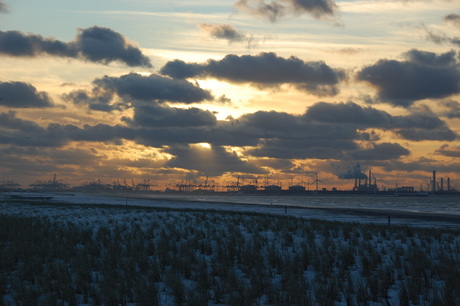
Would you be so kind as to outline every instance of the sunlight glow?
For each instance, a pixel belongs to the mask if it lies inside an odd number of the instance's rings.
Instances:
[[[199,145],[203,148],[207,149],[211,149],[211,145],[208,143],[200,143],[197,145]]]

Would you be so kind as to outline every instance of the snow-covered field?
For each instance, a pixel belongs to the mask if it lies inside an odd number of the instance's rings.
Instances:
[[[426,199],[375,199],[363,197],[359,199],[313,197],[300,199],[275,197],[197,197],[135,198],[131,195],[110,196],[49,194],[34,197],[53,197],[49,201],[3,198],[0,202],[0,303],[11,305],[96,305],[294,305],[389,305],[460,305],[460,231],[458,227],[458,205],[446,198],[437,208]],[[389,227],[387,214],[392,216]],[[453,216],[446,219],[439,216]]]

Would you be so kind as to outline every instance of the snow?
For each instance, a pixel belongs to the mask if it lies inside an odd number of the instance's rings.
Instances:
[[[204,209],[277,214],[331,221],[388,224],[390,218],[390,224],[448,228],[460,228],[460,197],[416,197],[412,198],[398,197],[364,196],[258,196],[236,195],[214,195],[158,194],[154,193],[148,194],[137,193],[119,194],[49,193],[32,194],[28,193],[13,194],[28,197],[38,196],[43,197],[52,197],[51,203],[90,204],[106,204],[132,206],[159,207],[182,209]],[[12,194],[5,193],[6,197]]]
[[[460,299],[454,288],[460,279],[458,250],[460,245],[459,227],[460,205],[457,198],[450,197],[408,198],[308,196],[301,197],[155,194],[11,193],[0,198],[0,215],[31,218],[22,221],[22,228],[29,227],[47,233],[42,242],[31,239],[26,235],[12,235],[21,239],[6,239],[3,246],[12,250],[16,260],[6,257],[12,264],[5,270],[0,269],[0,300],[7,305],[14,305],[36,297],[45,304],[53,298],[48,281],[56,294],[63,293],[58,302],[86,305],[113,299],[135,306],[138,300],[154,296],[159,305],[173,305],[179,297],[189,304],[222,305],[223,301],[235,303],[243,298],[254,299],[252,304],[267,305],[292,303],[290,293],[303,292],[303,298],[312,299],[318,304],[342,305],[364,303],[371,305],[395,305],[404,300],[424,304]],[[29,244],[42,249],[37,256],[23,257],[20,248],[26,248]],[[37,275],[29,267],[30,261],[41,264],[44,270]],[[68,267],[61,280],[55,283],[53,271],[62,271],[62,267]],[[248,214],[216,214],[211,211],[247,212]],[[118,295],[107,289],[114,286],[124,291]],[[391,215],[391,227],[372,225],[386,223]],[[173,210],[151,210],[142,208],[159,207]],[[70,257],[54,257],[50,254],[66,254]],[[320,222],[316,220],[341,221],[337,223]],[[70,285],[65,285],[65,278],[71,279]],[[45,246],[53,247],[49,255]],[[2,283],[14,284],[2,288]],[[392,225],[411,225],[406,228]],[[6,230],[7,236],[14,232]]]

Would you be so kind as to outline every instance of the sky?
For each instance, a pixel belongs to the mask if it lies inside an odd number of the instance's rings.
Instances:
[[[372,180],[382,187],[410,186],[426,190],[435,169],[438,177],[449,178],[453,187],[460,188],[460,6],[455,0],[377,0],[373,1],[305,0],[266,0],[178,1],[135,0],[63,1],[0,0],[0,181],[14,181],[25,187],[39,180],[51,180],[55,174],[60,181],[75,186],[93,181],[138,183],[148,179],[159,190],[187,181],[225,186],[234,183],[255,184],[309,185],[318,177],[320,188],[351,189],[355,178],[366,178],[369,170],[373,172]]]

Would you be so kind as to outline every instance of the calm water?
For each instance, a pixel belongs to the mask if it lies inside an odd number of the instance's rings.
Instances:
[[[163,207],[205,209],[217,209],[279,214],[335,221],[371,222],[384,224],[388,222],[387,216],[391,215],[392,224],[425,226],[458,229],[460,225],[460,197],[413,197],[353,196],[263,196],[231,195],[194,195],[172,194],[142,194],[138,193],[122,194],[91,194],[77,193],[68,195],[64,194],[43,194],[43,196],[49,196],[54,199],[50,202],[63,203],[132,205],[140,206]],[[415,218],[400,214],[405,212],[414,212],[433,213],[427,218]],[[319,208],[345,208],[345,211],[339,212],[333,209],[298,209],[294,207]],[[384,214],[365,213],[364,209],[385,210]],[[348,209],[364,210],[360,213],[348,211]],[[10,207],[19,209],[19,207],[4,204]],[[237,204],[252,204],[250,205],[235,205]],[[393,213],[387,212],[394,209]]]
[[[222,195],[207,195],[203,196],[195,195],[172,195],[170,196],[153,196],[161,199],[213,202],[241,203],[254,204],[267,204],[296,206],[320,208],[322,207],[335,208],[357,208],[380,209],[395,209],[409,211],[440,212],[446,213],[447,212],[454,214],[460,214],[460,197],[456,196],[440,196],[418,197],[353,196],[270,196],[254,196],[234,195],[230,196]]]
[[[446,214],[460,215],[460,196],[445,196],[411,197],[375,196],[354,196],[326,195],[316,196],[312,195],[304,196],[256,196],[224,194],[214,195],[196,195],[174,194],[144,194],[140,193],[122,194],[77,194],[71,196],[60,194],[43,194],[43,196],[48,195],[58,202],[88,203],[125,204],[129,197],[129,204],[150,205],[157,205],[163,202],[181,202],[185,203],[191,201],[211,204],[218,203],[252,204],[298,206],[316,208],[334,208],[379,209],[387,210],[390,209],[417,212],[436,212]],[[30,194],[23,194],[27,196]]]

